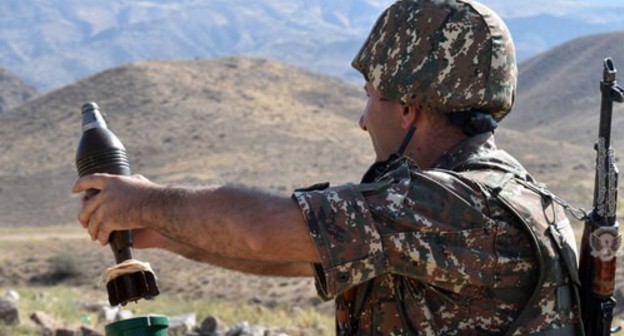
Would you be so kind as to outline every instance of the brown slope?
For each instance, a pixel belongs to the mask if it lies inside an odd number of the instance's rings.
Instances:
[[[562,141],[589,147],[593,146],[597,133],[600,103],[599,83],[602,78],[603,60],[607,57],[612,57],[616,67],[624,71],[624,31],[585,37],[571,41],[520,64],[517,103],[512,114],[503,122],[502,126],[521,131],[532,136],[538,135],[557,141]],[[624,106],[616,106],[614,118],[614,144],[617,148],[624,138],[624,133],[616,131],[624,126]],[[623,83],[622,72],[620,71],[619,78]]]
[[[109,124],[127,146],[134,171],[162,183],[196,182],[200,183],[221,182],[244,183],[287,193],[293,188],[315,183],[321,178],[339,182],[357,179],[372,158],[369,142],[364,132],[358,129],[356,119],[364,103],[360,88],[277,63],[262,60],[230,58],[212,61],[147,62],[119,67],[85,79],[12,110],[0,119],[0,185],[0,225],[43,225],[75,221],[78,200],[68,192],[75,177],[73,164],[75,147],[80,135],[80,107],[83,102],[96,101],[108,116]]]
[[[510,129],[502,128],[496,131],[497,144],[518,159],[533,176],[543,183],[547,184],[551,190],[576,207],[590,208],[593,194],[594,165],[595,155],[593,149],[568,143],[564,141],[555,141],[537,136],[527,136],[526,133]]]
[[[109,117],[109,124],[125,143],[131,157],[134,171],[161,183],[190,183],[232,182],[267,187],[286,194],[294,188],[324,180],[335,182],[356,181],[372,159],[372,152],[366,135],[355,124],[364,103],[361,88],[270,61],[231,58],[212,61],[146,62],[111,69],[39,98],[0,116],[0,175],[0,226],[57,224],[74,221],[78,200],[68,192],[76,174],[73,165],[75,147],[80,135],[80,107],[83,102],[94,100]],[[592,174],[593,158],[590,148],[574,146],[561,141],[544,140],[515,131],[502,129],[497,132],[501,144],[524,162],[530,171],[572,200],[586,201]]]
[[[4,69],[0,68],[0,113],[17,106],[33,98],[36,94],[36,90],[32,87],[27,85],[21,80]]]

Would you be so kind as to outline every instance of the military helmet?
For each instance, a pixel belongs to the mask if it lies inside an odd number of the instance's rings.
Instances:
[[[449,113],[478,110],[488,112],[499,122],[510,111],[513,104],[516,86],[517,68],[514,47],[510,33],[501,18],[486,6],[471,0],[398,0],[382,13],[352,64],[378,91],[383,98],[439,112]]]

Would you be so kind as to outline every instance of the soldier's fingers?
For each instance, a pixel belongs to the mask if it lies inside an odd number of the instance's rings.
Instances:
[[[85,227],[89,224],[91,218],[96,210],[100,205],[102,197],[102,193],[98,193],[90,196],[83,197],[83,202],[82,207],[79,213],[79,217],[78,218],[81,224]]]
[[[98,212],[95,212],[90,218],[88,224],[87,229],[92,241],[96,241],[98,233],[100,229],[100,221],[101,219]]]
[[[80,178],[75,182],[72,188],[72,193],[79,193],[87,190],[92,189],[102,190],[106,184],[111,175],[109,174],[92,174]]]
[[[108,228],[104,223],[100,223],[97,234],[97,239],[102,246],[104,246],[108,244],[109,237],[111,232]]]
[[[109,213],[104,206],[99,206],[93,213],[90,218],[88,230],[92,240],[95,241],[97,240],[103,246],[107,244],[111,231],[108,224],[110,224],[110,217],[106,215]]]

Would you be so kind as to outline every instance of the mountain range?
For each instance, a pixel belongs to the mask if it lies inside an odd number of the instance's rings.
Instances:
[[[593,35],[611,32],[624,31],[624,8],[620,7],[612,8],[599,8],[586,9],[582,12],[565,15],[541,14],[536,15],[505,18],[507,24],[515,42],[518,59],[522,62],[549,50],[575,39]]]
[[[121,64],[150,59],[175,59],[210,58],[244,54],[251,56],[271,58],[298,65],[306,64],[309,69],[340,76],[347,71],[350,59],[377,16],[389,1],[385,0],[301,0],[289,2],[270,0],[252,2],[239,0],[165,0],[135,1],[112,0],[104,2],[92,0],[62,0],[52,3],[45,0],[22,1],[18,0],[7,0],[0,3],[0,66],[8,69],[42,91],[57,88],[89,75]]]
[[[360,76],[349,65],[379,14],[393,0],[295,0],[289,1],[267,0],[258,1],[230,0],[151,0],[135,1],[109,0],[105,2],[93,0],[60,0],[52,2],[45,0],[3,0],[0,7],[0,66],[15,74],[29,85],[46,92],[72,83],[95,73],[120,65],[144,60],[201,59],[240,55],[272,59],[349,81],[359,80]],[[596,6],[569,13],[536,10],[547,6],[538,3],[530,8],[537,8],[528,14],[512,12],[499,0],[483,0],[495,8],[499,7],[514,37],[521,62],[578,36],[624,29],[624,10],[621,6]]]

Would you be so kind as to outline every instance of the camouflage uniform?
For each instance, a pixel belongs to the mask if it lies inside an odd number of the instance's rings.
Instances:
[[[407,156],[396,159],[374,183],[348,184],[321,190],[298,190],[292,195],[300,205],[321,258],[321,264],[316,265],[316,282],[319,295],[326,299],[336,297],[338,315],[347,311],[351,322],[340,330],[339,334],[410,335],[499,335],[507,331],[530,299],[540,276],[536,254],[530,235],[521,222],[495,195],[496,182],[506,177],[523,181],[532,181],[521,165],[504,151],[496,149],[492,134],[483,134],[468,139],[441,158],[434,170],[420,170]],[[561,335],[573,335],[577,317],[573,295],[562,259],[552,257],[545,262],[548,273],[529,315],[524,318],[516,334],[525,335],[552,330],[562,331]],[[537,210],[552,212],[549,221],[567,234],[568,244],[575,246],[569,222],[556,203]],[[353,286],[356,299],[345,304],[344,296]],[[541,238],[548,247],[552,244],[547,239]],[[518,190],[509,193],[522,196]]]
[[[400,155],[415,128],[408,132],[400,149],[387,161],[374,164],[359,184],[347,184],[335,187],[321,186],[295,191],[293,197],[301,208],[322,261],[315,267],[317,291],[325,299],[336,298],[336,317],[339,334],[410,335],[573,335],[579,330],[577,258],[573,232],[562,208],[545,188],[533,180],[516,160],[495,146],[491,131],[513,106],[517,72],[513,42],[504,22],[487,7],[470,0],[399,0],[383,12],[352,64],[385,99],[416,107],[426,113],[446,113],[451,123],[460,127],[469,137],[441,157],[433,169],[421,170],[410,158]]]

